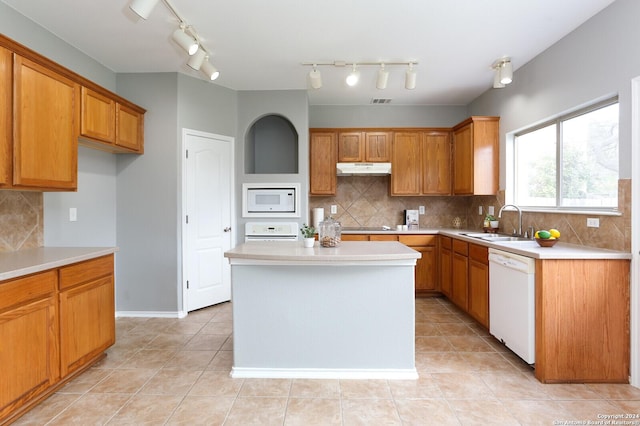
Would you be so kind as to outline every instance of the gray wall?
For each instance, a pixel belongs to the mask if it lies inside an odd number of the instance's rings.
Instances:
[[[610,6],[531,61],[514,71],[514,82],[503,89],[491,89],[471,103],[469,110],[471,114],[501,115],[501,189],[505,186],[504,173],[505,133],[509,133],[596,100],[619,94],[620,106],[620,178],[631,178],[631,79],[640,75],[640,26],[637,21],[640,14],[640,3],[636,0],[618,0]]]
[[[78,192],[44,192],[44,246],[116,246],[116,159],[113,154],[80,146],[78,152]],[[77,209],[77,222],[69,222],[69,210],[72,206]]]
[[[319,105],[309,107],[309,123],[311,128],[352,127],[451,127],[467,118],[469,114],[466,106],[402,106],[384,105],[350,106]]]
[[[300,224],[304,222],[309,223],[308,198],[309,176],[309,149],[308,134],[309,122],[307,94],[305,90],[289,90],[285,91],[248,91],[238,92],[238,126],[235,156],[236,178],[236,204],[235,209],[238,219],[236,241],[240,242],[244,237],[244,224],[248,221],[260,221],[269,219],[255,218],[249,219],[241,217],[242,213],[241,194],[242,183],[262,182],[271,183],[284,183],[295,182],[300,183],[302,194],[300,198],[301,217],[292,219],[274,219],[278,221],[294,221]],[[244,161],[245,157],[245,140],[254,122],[263,117],[272,114],[280,115],[288,119],[293,125],[298,135],[298,174],[246,174]]]
[[[117,242],[121,252],[117,262],[117,290],[116,309],[120,312],[144,311],[172,313],[182,309],[181,278],[181,187],[181,147],[182,127],[235,137],[237,100],[235,92],[198,79],[174,73],[155,74],[120,74],[117,78],[118,93],[148,110],[145,116],[145,152],[143,156],[131,155],[119,156],[117,164]]]

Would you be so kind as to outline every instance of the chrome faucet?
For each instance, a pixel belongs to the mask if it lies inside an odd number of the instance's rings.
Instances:
[[[517,234],[518,236],[522,236],[522,213],[521,209],[517,206],[513,204],[506,204],[500,208],[498,215],[498,218],[501,218],[502,213],[505,208],[508,207],[513,207],[514,209],[518,211],[518,229]]]

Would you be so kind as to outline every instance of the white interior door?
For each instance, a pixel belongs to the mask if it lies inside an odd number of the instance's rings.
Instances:
[[[191,311],[222,302],[230,300],[230,265],[223,255],[225,251],[231,248],[232,174],[232,151],[233,139],[190,130],[183,130],[184,150],[184,198],[185,214],[183,226],[183,282],[186,311]]]

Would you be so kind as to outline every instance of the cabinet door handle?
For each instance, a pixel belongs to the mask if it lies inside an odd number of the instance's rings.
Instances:
[[[224,232],[229,232],[231,231],[231,227],[225,227],[224,230]]]

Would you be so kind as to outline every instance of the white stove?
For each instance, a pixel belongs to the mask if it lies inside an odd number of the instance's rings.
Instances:
[[[299,233],[299,224],[295,222],[248,222],[245,225],[245,242],[254,241],[297,241]]]

